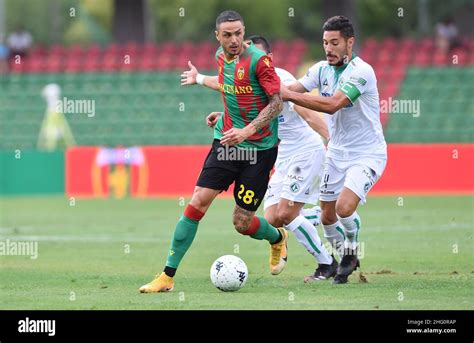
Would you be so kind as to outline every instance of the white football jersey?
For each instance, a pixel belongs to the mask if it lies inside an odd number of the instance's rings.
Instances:
[[[318,149],[324,149],[324,145],[321,138],[294,109],[294,104],[285,100],[283,109],[278,118],[279,123],[278,128],[278,135],[280,142],[278,149],[278,160],[281,161],[288,159],[297,154]],[[280,68],[275,68],[276,73],[280,78],[282,83],[287,86],[296,82],[297,80],[292,74],[285,70]]]
[[[330,97],[338,90],[342,91],[352,102],[346,107],[341,109],[332,115],[327,115],[330,138],[328,146],[327,157],[337,160],[346,161],[364,159],[364,157],[382,159],[387,159],[387,149],[380,120],[380,108],[376,77],[373,68],[354,54],[352,60],[344,66],[337,69],[326,61],[319,62],[310,68],[306,75],[298,80],[308,92],[318,87],[320,95]],[[379,165],[370,165],[377,173],[381,173]]]

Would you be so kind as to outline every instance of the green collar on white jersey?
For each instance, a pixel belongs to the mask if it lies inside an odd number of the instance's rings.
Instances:
[[[348,62],[348,63],[344,64],[343,65],[339,67],[335,66],[330,66],[333,67],[335,73],[337,78],[339,77],[339,76],[346,68],[350,61],[351,61],[358,56],[353,52],[352,55],[351,59]]]

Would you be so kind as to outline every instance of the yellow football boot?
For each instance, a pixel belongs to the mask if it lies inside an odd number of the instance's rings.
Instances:
[[[159,275],[156,275],[155,279],[149,283],[141,287],[140,287],[139,291],[142,293],[166,292],[172,291],[174,287],[174,283],[173,278],[168,276],[163,272]]]
[[[288,232],[283,228],[278,228],[282,236],[282,240],[278,243],[272,244],[270,251],[270,270],[271,274],[276,275],[280,274],[283,270],[286,264],[287,260],[287,248]]]

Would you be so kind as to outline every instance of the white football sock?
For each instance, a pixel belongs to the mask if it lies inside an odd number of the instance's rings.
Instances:
[[[307,251],[311,253],[317,260],[319,264],[331,264],[333,260],[323,245],[316,229],[308,219],[301,215],[298,215],[292,222],[285,226],[288,230],[294,232],[295,235],[299,243],[305,247]]]
[[[361,221],[359,216],[356,211],[350,216],[343,218],[338,215],[339,220],[344,227],[345,236],[345,240],[344,244],[346,249],[356,250],[358,243],[358,236],[361,225]]]
[[[315,206],[311,208],[305,208],[300,211],[300,215],[304,216],[307,219],[315,226],[319,225],[321,221],[321,209],[319,206]]]
[[[324,231],[324,235],[327,240],[331,245],[332,251],[336,251],[339,257],[342,258],[343,254],[345,234],[344,233],[344,228],[341,222],[337,221],[336,223],[328,225],[323,225]]]

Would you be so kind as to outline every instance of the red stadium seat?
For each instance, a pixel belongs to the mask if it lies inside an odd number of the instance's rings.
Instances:
[[[179,48],[176,43],[172,42],[167,42],[160,45],[159,44],[158,50],[160,54],[162,53],[168,55],[174,55],[180,51]]]
[[[425,52],[420,52],[415,55],[413,62],[413,63],[418,66],[427,66],[431,64],[431,56],[429,53]]]
[[[158,69],[158,58],[150,55],[145,55],[147,56],[143,56],[143,57],[140,64],[140,69],[143,70],[154,70]]]
[[[122,48],[125,53],[138,53],[139,49],[140,51],[142,47],[142,45],[139,45],[135,42],[127,42]]]
[[[37,57],[33,57],[28,60],[25,66],[24,72],[25,71],[26,72],[37,73],[42,72],[46,69],[45,68],[47,61],[46,62],[46,57],[38,56]]]
[[[105,55],[110,55],[108,56],[114,55],[118,56],[117,55],[121,54],[121,49],[118,44],[113,43],[113,44],[108,45],[104,51]]]
[[[13,73],[21,73],[25,71],[25,69],[29,67],[29,62],[26,62],[26,60],[21,63],[18,64],[13,61],[15,60],[11,60],[10,63],[10,71]]]
[[[96,56],[101,54],[102,53],[102,49],[101,48],[98,44],[93,44],[87,48],[85,52],[88,55],[94,55]]]
[[[404,79],[406,72],[406,66],[401,64],[397,64],[399,65],[395,65],[394,68],[390,69],[389,76],[392,80],[398,83]]]
[[[67,59],[65,63],[64,70],[67,72],[77,72],[82,71],[82,59],[75,57],[71,57]]]
[[[81,45],[72,45],[66,51],[66,55],[69,57],[79,57],[83,55],[84,54],[84,50]]]
[[[384,64],[388,64],[391,62],[393,54],[393,52],[387,49],[383,49],[385,50],[381,50],[377,57],[378,62]]]
[[[438,66],[442,66],[448,64],[448,63],[451,64],[452,62],[451,55],[440,51],[436,51],[433,57],[433,64]]]
[[[173,68],[174,68],[174,62],[171,56],[165,56],[158,58],[156,62],[156,68],[159,70],[169,70]]]
[[[44,70],[47,72],[54,73],[63,71],[63,62],[62,58],[57,55],[51,55],[47,58]]]
[[[155,44],[157,43],[148,42],[144,44],[143,49],[143,54],[145,55],[152,54],[156,54],[158,51],[158,46]]]
[[[464,65],[468,64],[468,60],[469,60],[467,51],[465,49],[457,48],[459,49],[455,49],[451,54],[452,59],[452,63],[455,65]]]
[[[97,58],[94,58],[90,59],[86,59],[83,66],[83,71],[88,72],[93,72],[101,70],[101,64],[99,59]]]
[[[432,52],[435,46],[434,47],[434,42],[432,38],[425,38],[420,42],[419,47],[420,49],[428,52]]]
[[[469,59],[469,63],[470,65],[474,65],[474,50],[471,50],[470,56]]]
[[[120,61],[117,57],[119,55],[117,54],[110,53],[110,50],[107,50],[108,52],[104,57],[101,64],[102,68],[102,70],[107,71],[115,71],[119,69],[125,60],[121,59]]]
[[[418,43],[414,40],[410,38],[404,38],[400,43],[399,48],[401,51],[405,51],[413,53],[415,51],[417,44]]]
[[[52,46],[51,46],[48,52],[49,55],[52,56],[50,55],[60,56],[60,57],[65,55],[65,48],[61,45],[54,45]]]
[[[39,46],[41,45],[33,47],[30,51],[30,56],[46,56],[48,52],[48,48],[47,50],[44,46]]]
[[[365,49],[372,50],[376,50],[378,46],[378,42],[374,39],[373,38],[369,38],[364,41],[363,47],[364,51]]]
[[[386,39],[382,41],[380,50],[381,49],[383,52],[384,50],[391,51],[396,51],[398,48],[399,50],[398,44],[399,44],[395,39],[391,38],[386,38]]]
[[[412,58],[412,52],[408,50],[401,50],[397,53],[396,54],[394,60],[394,64],[397,65],[401,65],[405,66],[405,65],[410,63]]]
[[[188,54],[180,53],[176,58],[172,59],[172,68],[174,69],[183,70],[188,68],[188,61],[191,59],[192,55],[193,54]]]
[[[133,71],[139,69],[140,69],[142,57],[138,55],[138,53],[134,54],[130,53],[129,57],[120,61],[122,63],[119,63],[118,68],[123,71]],[[127,56],[128,54],[124,55]]]
[[[297,40],[293,42],[290,49],[288,50],[292,50],[301,53],[305,53],[307,47],[305,41],[303,40]]]

